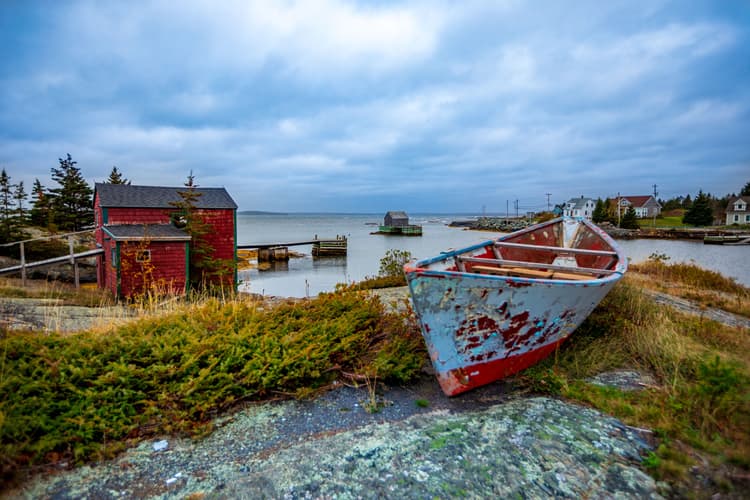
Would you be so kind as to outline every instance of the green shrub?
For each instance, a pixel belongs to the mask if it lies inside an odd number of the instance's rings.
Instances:
[[[399,276],[403,276],[403,266],[412,259],[412,255],[409,251],[396,249],[389,249],[380,261],[379,275],[384,277]]]
[[[212,416],[242,400],[276,397],[280,394],[309,395],[326,388],[345,373],[377,373],[379,380],[403,382],[417,375],[426,357],[420,333],[404,317],[386,312],[377,298],[354,293],[335,293],[262,311],[251,303],[213,299],[156,317],[134,322],[104,333],[84,332],[72,335],[7,332],[0,340],[0,465],[5,476],[20,467],[62,461],[78,463],[108,456],[120,450],[128,440],[165,432],[179,432],[197,436],[209,430]]]

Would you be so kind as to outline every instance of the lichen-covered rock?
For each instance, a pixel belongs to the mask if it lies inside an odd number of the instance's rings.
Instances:
[[[641,390],[646,387],[653,386],[657,383],[651,375],[633,370],[615,370],[602,373],[588,379],[587,382],[601,386],[613,387],[625,391]]]
[[[390,421],[365,413],[360,404],[341,409],[344,399],[333,397],[314,402],[269,403],[251,407],[218,423],[219,429],[202,441],[170,440],[168,450],[157,452],[146,442],[114,461],[95,467],[88,467],[28,484],[23,494],[31,497],[50,496],[57,498],[144,497],[182,498],[193,493],[209,498],[478,498],[535,497],[658,498],[656,482],[640,470],[637,463],[650,446],[633,429],[599,412],[550,398],[522,398],[455,412],[440,407]],[[335,391],[349,398],[357,391]],[[335,422],[337,411],[348,424]]]

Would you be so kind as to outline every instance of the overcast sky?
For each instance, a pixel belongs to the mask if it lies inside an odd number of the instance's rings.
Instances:
[[[661,199],[703,190],[719,196],[738,191],[750,180],[750,1],[733,1],[531,1],[246,1],[1,1],[0,8],[0,165],[29,192],[35,177],[50,188],[50,169],[69,152],[88,181],[105,181],[114,165],[135,184],[181,186],[192,169],[199,186],[225,186],[242,210],[357,212],[409,211],[416,212],[503,212],[517,200],[521,209],[538,210],[570,198],[651,194],[655,183]]]

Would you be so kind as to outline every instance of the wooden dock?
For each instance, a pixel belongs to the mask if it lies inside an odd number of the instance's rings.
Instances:
[[[315,239],[301,241],[289,242],[249,244],[237,245],[237,249],[257,249],[258,253],[258,262],[266,262],[283,261],[289,259],[288,248],[294,246],[312,245],[312,255],[316,257],[335,256],[347,255],[348,241],[345,236],[338,236],[334,239],[319,239],[316,234]]]
[[[338,238],[335,240],[321,241],[313,245],[312,250],[312,255],[316,257],[335,256],[343,256],[347,255],[348,243],[345,237]]]

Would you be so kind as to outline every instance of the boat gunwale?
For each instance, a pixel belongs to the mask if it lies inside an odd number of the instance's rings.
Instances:
[[[593,277],[587,280],[571,281],[570,279],[558,278],[537,278],[505,276],[467,272],[418,268],[410,268],[405,272],[421,276],[432,277],[454,277],[480,279],[485,280],[507,282],[517,282],[535,284],[566,285],[567,286],[574,285],[578,286],[603,285],[613,281],[619,281],[625,272],[620,271],[616,271],[604,277],[600,278]]]
[[[462,248],[443,252],[436,256],[418,261],[413,264],[404,264],[404,271],[408,278],[415,274],[431,277],[452,277],[480,279],[493,281],[536,284],[569,285],[574,284],[578,286],[603,285],[613,281],[619,281],[627,270],[627,260],[621,249],[609,235],[591,222],[583,218],[560,217],[555,219],[504,235],[498,238],[485,240]],[[492,275],[455,270],[445,270],[430,269],[426,266],[445,261],[450,258],[458,258],[479,249],[490,247],[509,238],[536,231],[543,227],[560,223],[566,220],[573,220],[582,224],[590,229],[609,245],[617,259],[614,269],[603,269],[602,273],[610,273],[606,276],[577,281],[561,278],[539,278]],[[570,267],[569,270],[574,272],[577,267]],[[568,247],[556,247],[564,250]]]

